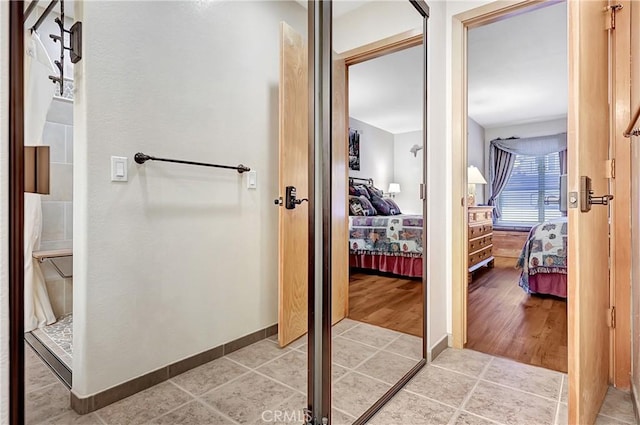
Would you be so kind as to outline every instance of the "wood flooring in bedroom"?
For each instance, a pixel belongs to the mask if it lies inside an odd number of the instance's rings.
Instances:
[[[473,282],[469,285],[468,310],[468,339],[466,348],[512,359],[521,362],[567,373],[567,305],[565,300],[549,296],[528,295],[518,285],[520,271],[514,268],[517,259],[512,258],[496,257],[494,269],[482,269],[474,274]]]
[[[349,318],[355,320],[413,335],[422,337],[422,301],[421,280],[392,276],[352,272],[350,276],[349,291]]]

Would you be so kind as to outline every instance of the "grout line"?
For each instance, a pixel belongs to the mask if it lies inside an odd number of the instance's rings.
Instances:
[[[146,423],[150,423],[156,419],[158,419],[175,411],[195,401],[194,399],[191,399],[184,403],[183,403],[176,407],[168,411],[156,416],[145,422]]]
[[[199,396],[197,397],[201,397],[207,394],[220,388],[230,384],[241,379],[242,378],[250,374],[253,370],[247,370],[247,371],[236,377],[231,379],[228,381],[208,390]],[[172,380],[175,378],[172,378],[167,381],[169,381],[175,385],[180,386],[174,381]]]
[[[555,425],[559,425],[558,420],[559,420],[560,404],[559,402],[556,402],[556,406],[555,411],[553,423]]]
[[[562,393],[564,385],[565,378],[563,374],[561,381],[560,382],[560,390],[557,397],[556,409],[554,417],[554,423],[555,425],[559,425],[558,420],[559,422],[559,418],[560,410]]]
[[[99,411],[95,411],[91,413],[95,413],[96,416],[103,425],[108,425],[108,424],[97,412]]]
[[[486,379],[480,378],[481,381],[504,388],[520,392],[521,393],[536,397],[541,398],[545,400],[550,401],[557,403],[557,400],[549,397],[534,393],[521,389],[513,387],[508,385],[495,382]]]
[[[504,424],[493,419],[487,418],[483,416],[464,410],[460,410],[459,414],[460,413],[463,413],[476,417],[495,424],[500,425],[504,425]],[[458,415],[460,414],[456,415],[456,418],[460,416]]]
[[[598,413],[598,416],[602,416],[608,418],[608,419],[612,419],[616,421],[619,421],[626,425],[631,425],[634,423],[632,422],[627,422],[624,420],[619,418],[604,414],[600,413]]]
[[[196,395],[174,382],[170,382],[175,386],[187,394],[192,397],[192,400],[173,410],[171,412],[176,410],[181,407],[191,402],[199,402],[203,404],[208,408],[219,414],[223,417],[229,420],[233,423],[240,425],[237,421],[225,414],[218,409],[212,406],[199,396]],[[164,415],[162,415],[153,419],[156,419]],[[168,411],[165,415],[170,413]],[[207,393],[201,394],[203,395]]]
[[[347,416],[351,419],[358,419],[351,414],[341,409],[332,406],[332,410],[336,410],[338,412]]]
[[[287,384],[280,381],[275,378],[269,376],[260,371],[254,370],[253,372],[270,380],[287,388],[294,391],[295,392],[299,392],[301,391]]]
[[[459,415],[459,412],[465,409],[466,405],[469,401],[476,390],[479,384],[484,376],[488,370],[495,357],[491,357],[489,361],[484,368],[477,378],[476,383],[463,400],[461,404],[458,408],[457,415]]]

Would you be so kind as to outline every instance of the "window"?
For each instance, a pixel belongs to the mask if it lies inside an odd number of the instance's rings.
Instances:
[[[559,209],[559,184],[560,169],[559,156],[558,152],[540,156],[528,155],[517,155],[512,173],[504,189],[498,198],[498,205],[502,214],[497,223],[509,226],[527,225],[528,226],[551,219],[563,216]]]

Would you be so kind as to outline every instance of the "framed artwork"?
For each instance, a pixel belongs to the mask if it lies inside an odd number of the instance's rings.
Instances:
[[[349,169],[359,171],[360,169],[360,135],[357,130],[349,129]]]

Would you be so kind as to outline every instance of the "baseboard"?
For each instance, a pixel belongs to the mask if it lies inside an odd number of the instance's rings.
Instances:
[[[146,374],[93,395],[86,397],[80,397],[71,390],[71,408],[81,415],[89,413],[142,391],[185,372],[271,336],[277,334],[278,328],[276,324],[227,343],[153,371]]]
[[[432,347],[430,352],[429,355],[429,362],[430,362],[436,359],[443,351],[449,347],[449,335],[444,335],[439,342],[438,342]]]
[[[636,423],[640,424],[640,415],[639,411],[640,403],[640,393],[638,393],[638,390],[632,380],[631,385],[631,393],[632,403],[634,408],[634,412],[636,420]]]

